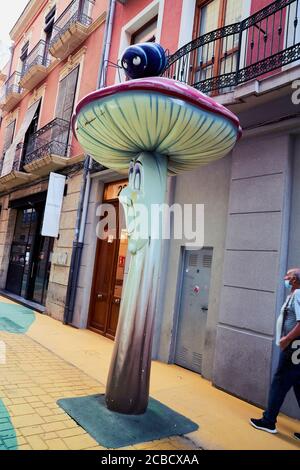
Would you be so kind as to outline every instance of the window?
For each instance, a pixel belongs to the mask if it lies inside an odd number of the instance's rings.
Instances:
[[[91,12],[91,9],[93,4],[93,0],[79,0],[79,10],[80,18],[83,19],[85,18],[83,17],[89,17]]]
[[[56,107],[56,117],[64,120],[70,123],[75,101],[75,97],[78,78],[79,70],[79,66],[78,66],[68,74],[65,78],[60,81]],[[69,129],[62,131],[61,130],[59,125],[55,131],[54,127],[54,133],[59,132],[59,135],[52,135],[52,139],[59,141],[63,145],[67,147],[69,136]]]
[[[44,30],[45,34],[45,44],[44,59],[47,60],[49,47],[50,45],[55,18],[56,10],[56,6],[54,6],[46,16],[45,19],[45,26]]]
[[[6,127],[5,134],[3,149],[3,154],[5,153],[12,143],[13,141],[14,134],[16,122],[16,120],[14,120]]]
[[[32,137],[34,135],[38,128],[38,124],[41,106],[41,102],[40,102],[35,113],[29,126],[25,134],[23,144],[21,161],[24,161],[25,156],[34,150],[34,141]]]
[[[20,59],[22,64],[21,69],[21,75],[23,74],[26,64],[27,54],[28,56],[29,41],[27,41],[24,46],[23,46],[21,50],[21,54]]]
[[[195,66],[193,70],[194,77],[194,82],[197,82],[212,78],[228,72],[233,69],[233,65],[236,63],[238,48],[238,35],[209,43],[198,49],[196,55]],[[198,37],[230,24],[241,21],[243,10],[243,0],[214,0],[208,1],[198,0],[196,10],[194,32],[194,38]]]
[[[77,67],[69,73],[65,78],[60,81],[59,86],[59,91],[57,100],[56,111],[56,117],[63,119],[70,122],[73,110],[75,98],[76,89],[78,77],[79,67]]]
[[[137,44],[147,42],[155,42],[156,38],[158,17],[156,16],[152,19],[141,28],[134,33],[131,37],[131,44]]]
[[[46,16],[45,19],[45,27],[44,29],[45,33],[52,32],[54,23],[56,10],[56,6],[54,6]]]

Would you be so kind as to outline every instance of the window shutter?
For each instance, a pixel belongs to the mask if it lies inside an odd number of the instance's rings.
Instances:
[[[46,16],[45,21],[45,26],[44,31],[45,33],[50,35],[52,32],[55,20],[56,8],[56,6],[54,6]]]
[[[5,136],[3,149],[3,153],[7,152],[6,151],[12,143],[15,129],[16,120],[14,120],[6,127]]]
[[[67,76],[60,82],[56,110],[56,117],[63,119],[70,124],[71,118],[73,111],[79,68],[78,66]],[[69,128],[63,131],[59,130],[59,135],[52,135],[52,138],[59,142],[63,145],[67,146],[69,135]]]
[[[59,82],[59,90],[57,98],[56,111],[56,117],[61,118],[63,118],[64,101],[65,99],[67,82],[66,78]]]
[[[76,67],[71,73],[60,82],[56,111],[56,117],[63,119],[69,122],[71,118],[73,110],[74,105],[76,88],[78,76],[79,67]]]
[[[28,40],[24,46],[23,46],[21,50],[21,54],[20,57],[21,61],[25,61],[26,58],[28,54],[29,42]]]

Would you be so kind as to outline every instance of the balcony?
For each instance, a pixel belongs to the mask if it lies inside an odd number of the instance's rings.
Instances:
[[[257,78],[265,78],[276,72],[286,69],[288,65],[294,63],[300,59],[300,47],[299,0],[277,0],[251,16],[238,23],[232,24],[208,33],[197,38],[184,46],[168,58],[168,63],[163,76],[175,79],[190,85],[204,93],[214,95],[230,92],[237,86]]]
[[[33,134],[29,140],[23,160],[23,170],[38,176],[44,176],[48,174],[52,171],[62,169],[70,163],[68,156],[69,144],[68,146],[69,132],[69,122],[59,118],[56,118],[45,126]]]
[[[50,44],[49,52],[56,58],[63,59],[70,55],[88,36],[88,29],[92,22],[91,11],[94,4],[94,0],[73,0],[59,17],[54,24],[52,38]]]
[[[45,41],[40,40],[26,58],[21,75],[20,86],[25,89],[30,91],[31,90],[46,77],[50,63],[48,52]]]
[[[21,172],[22,165],[21,161],[23,152],[23,144],[21,143],[16,146],[15,158],[13,164],[11,171],[3,176],[1,175],[3,166],[3,158],[0,164],[0,192],[2,192],[19,186],[36,179],[36,176],[28,173]]]
[[[4,111],[9,112],[19,103],[23,96],[24,92],[19,83],[20,81],[20,73],[14,72],[8,79],[3,86],[1,92],[0,104],[0,108]]]

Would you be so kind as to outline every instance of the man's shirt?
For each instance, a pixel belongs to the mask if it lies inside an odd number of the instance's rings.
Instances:
[[[285,308],[285,312],[283,322],[282,332],[282,336],[287,336],[296,326],[299,321],[300,323],[300,289],[298,289],[288,297],[287,304]]]

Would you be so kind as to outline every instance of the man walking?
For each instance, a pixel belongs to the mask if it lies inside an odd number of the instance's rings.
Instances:
[[[300,269],[293,269],[288,271],[285,277],[285,285],[291,292],[283,306],[277,324],[277,332],[276,343],[281,349],[278,367],[273,379],[270,390],[267,408],[261,419],[251,419],[250,424],[257,429],[265,431],[273,434],[277,433],[276,424],[278,415],[285,398],[290,389],[293,387],[299,407],[300,407],[300,366],[299,355],[297,351],[300,347]],[[295,432],[294,437],[300,440],[300,434]]]

